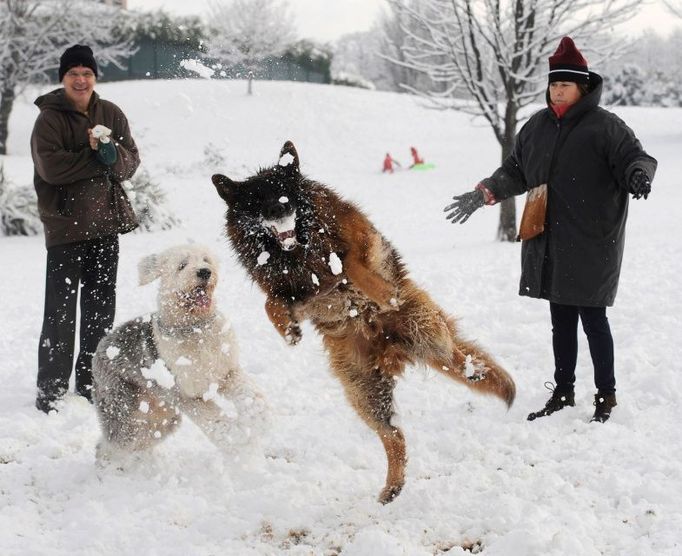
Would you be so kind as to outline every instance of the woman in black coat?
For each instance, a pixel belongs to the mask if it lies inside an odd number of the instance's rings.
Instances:
[[[520,295],[550,300],[556,385],[544,409],[529,415],[529,420],[548,415],[567,406],[574,406],[574,388],[577,353],[577,329],[579,317],[588,339],[597,390],[593,421],[605,422],[616,404],[613,343],[605,308],[614,304],[623,253],[629,196],[647,199],[658,163],[646,153],[630,128],[614,114],[599,107],[603,78],[588,70],[587,62],[569,37],[564,37],[554,55],[549,58],[549,84],[546,96],[548,107],[534,114],[518,133],[513,152],[493,174],[477,185],[474,191],[453,197],[454,202],[445,208],[451,221],[464,223],[477,208],[532,190],[546,203],[546,214],[534,237],[523,238]]]

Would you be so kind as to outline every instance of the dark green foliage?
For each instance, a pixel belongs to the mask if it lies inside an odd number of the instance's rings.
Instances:
[[[331,83],[331,67],[333,56],[332,52],[328,47],[319,45],[307,40],[300,40],[289,47],[282,56],[283,60],[292,62],[307,72],[322,74],[324,83]]]

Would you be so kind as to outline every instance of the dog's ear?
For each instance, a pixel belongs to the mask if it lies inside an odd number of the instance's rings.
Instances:
[[[296,174],[300,172],[299,165],[299,157],[296,149],[294,145],[291,141],[286,141],[280,152],[278,163],[279,166],[289,173]]]
[[[161,276],[161,269],[160,258],[155,253],[142,258],[138,264],[138,282],[140,286],[150,283]]]
[[[228,205],[232,203],[233,197],[233,190],[237,187],[236,183],[227,177],[221,174],[214,174],[212,177],[212,181],[217,191],[220,196]]]

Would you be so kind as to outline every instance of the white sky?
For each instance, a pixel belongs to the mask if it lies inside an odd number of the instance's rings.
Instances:
[[[320,41],[332,41],[346,33],[367,30],[381,10],[386,4],[385,0],[288,0],[296,20],[301,38],[311,38]],[[642,7],[638,16],[624,26],[627,31],[634,34],[649,27],[666,34],[676,27],[682,27],[682,20],[671,15],[663,5],[662,0],[648,0]],[[163,8],[169,12],[177,14],[200,14],[207,9],[208,0],[128,0],[128,7],[132,9],[154,9]]]

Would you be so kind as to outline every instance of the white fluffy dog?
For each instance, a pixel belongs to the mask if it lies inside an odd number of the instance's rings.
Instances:
[[[267,409],[262,396],[244,376],[239,366],[237,342],[230,323],[215,307],[214,292],[217,281],[217,263],[209,249],[192,244],[172,248],[141,260],[138,267],[140,286],[159,278],[158,311],[146,317],[140,317],[122,324],[102,339],[93,360],[93,392],[103,436],[97,448],[98,461],[107,460],[116,455],[130,454],[154,447],[178,427],[184,414],[190,418],[223,453],[238,457],[242,449],[252,448],[266,422]]]

